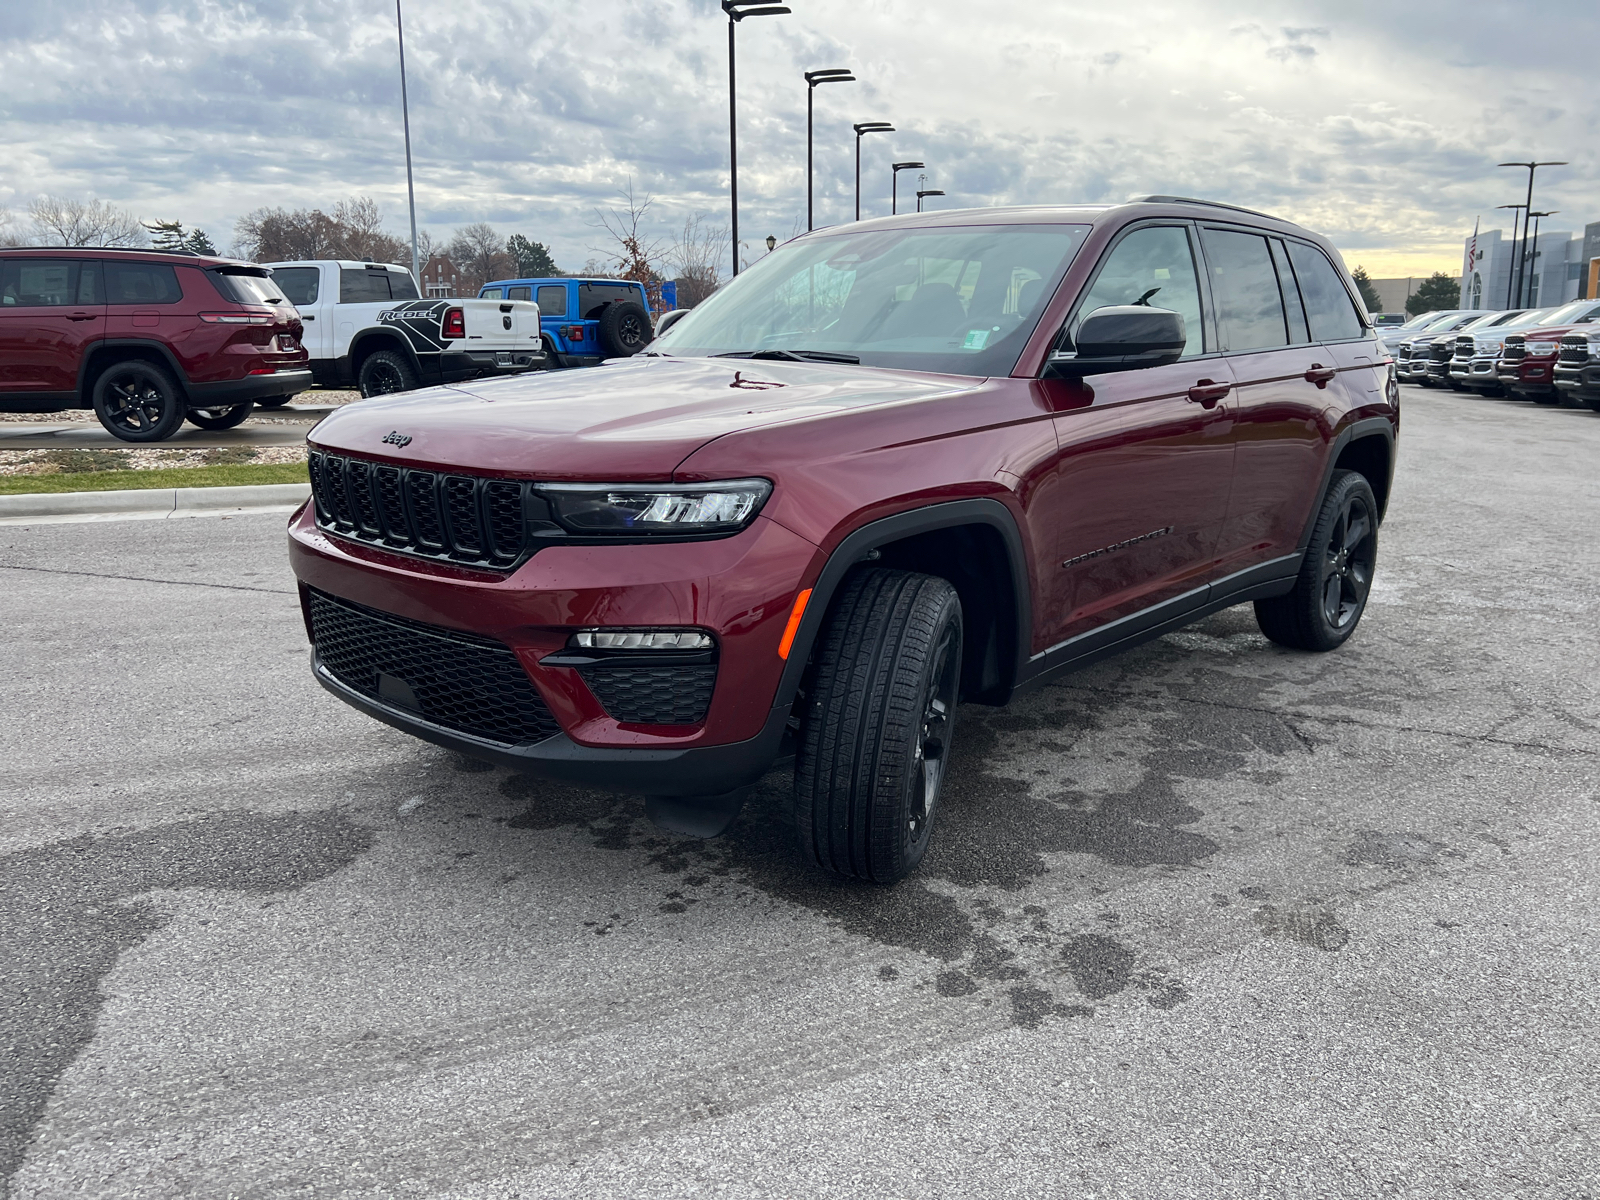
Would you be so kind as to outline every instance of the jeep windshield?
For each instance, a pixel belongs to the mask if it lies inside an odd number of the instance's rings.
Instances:
[[[676,324],[650,347],[656,353],[686,356],[748,356],[849,363],[976,376],[1006,375],[1012,370],[1044,307],[1090,230],[1086,223],[897,228],[807,236],[765,255]]]

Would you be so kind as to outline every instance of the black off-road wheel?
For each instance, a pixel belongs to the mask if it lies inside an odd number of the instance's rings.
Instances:
[[[363,398],[409,391],[417,388],[418,380],[410,364],[402,354],[389,350],[380,350],[369,355],[361,365],[358,381],[359,390]]]
[[[182,425],[186,411],[185,399],[177,383],[167,371],[147,361],[131,360],[115,364],[101,374],[95,384],[92,395],[93,408],[102,425],[119,440],[135,443],[159,442],[171,437]]]
[[[633,356],[647,344],[653,335],[648,312],[643,306],[635,302],[610,302],[602,309],[598,321],[599,342],[604,355],[609,358]]]
[[[224,430],[236,427],[249,417],[254,408],[253,401],[232,406],[201,409],[190,409],[186,418],[197,427],[208,430]]]
[[[1378,506],[1367,479],[1353,471],[1336,471],[1325,496],[1294,589],[1287,595],[1254,602],[1259,629],[1273,642],[1295,649],[1322,652],[1336,649],[1352,635],[1363,614],[1373,580],[1377,553]]]
[[[801,852],[805,859],[839,876],[890,885],[916,869],[925,854],[948,767],[961,675],[962,613],[956,589],[940,577],[874,567],[853,575],[840,590],[821,633],[806,688],[795,778],[795,816]]]

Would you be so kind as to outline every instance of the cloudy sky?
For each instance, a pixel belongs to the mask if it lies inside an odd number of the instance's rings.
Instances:
[[[864,142],[864,215],[888,213],[889,161],[921,158],[946,207],[1115,201],[1152,192],[1194,195],[1269,210],[1323,232],[1377,278],[1459,268],[1461,243],[1479,214],[1494,228],[1497,204],[1521,200],[1526,174],[1494,167],[1504,159],[1571,159],[1571,166],[1541,171],[1536,207],[1562,211],[1545,226],[1577,229],[1600,218],[1600,6],[1588,0],[1525,3],[1143,0],[1120,4],[1014,0],[791,0],[794,15],[747,20],[739,29],[741,231],[750,242],[804,227],[805,69],[849,66],[862,81],[817,90],[818,224],[851,218],[852,121],[891,120],[899,132]],[[19,213],[41,193],[106,199],[144,217],[198,224],[226,247],[237,216],[262,205],[327,206],[352,193],[376,197],[397,234],[407,220],[392,0],[2,0],[0,17],[0,206]],[[712,0],[406,0],[408,66],[419,222],[439,236],[475,219],[549,243],[563,268],[579,269],[604,241],[590,224],[627,181],[654,198],[655,231],[665,240],[692,214],[727,220],[726,22]]]

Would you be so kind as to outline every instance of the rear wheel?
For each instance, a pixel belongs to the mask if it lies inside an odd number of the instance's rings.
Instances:
[[[252,401],[228,407],[189,410],[186,418],[197,427],[208,430],[226,430],[237,426],[249,417],[254,407]]]
[[[1320,510],[1294,589],[1287,595],[1254,602],[1258,626],[1268,639],[1288,647],[1318,652],[1336,649],[1353,633],[1363,613],[1374,575],[1377,547],[1377,503],[1367,479],[1354,471],[1336,471]]]
[[[414,390],[418,385],[418,380],[407,359],[397,351],[381,350],[373,353],[364,360],[359,371],[358,383],[360,392],[363,398]]]
[[[918,867],[925,853],[948,766],[961,674],[962,614],[956,590],[943,578],[897,570],[871,569],[858,572],[843,586],[819,638],[816,661],[808,681],[795,781],[795,819],[803,857],[834,874],[886,884],[896,882]]]
[[[93,407],[102,425],[119,440],[137,443],[160,442],[176,433],[185,418],[186,405],[177,383],[168,372],[147,361],[133,360],[115,364],[100,375],[92,392]]]

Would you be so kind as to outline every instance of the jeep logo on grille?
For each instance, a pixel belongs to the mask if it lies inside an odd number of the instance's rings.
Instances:
[[[404,435],[396,431],[392,431],[382,438],[382,443],[403,447],[409,444],[413,439],[408,435]]]

